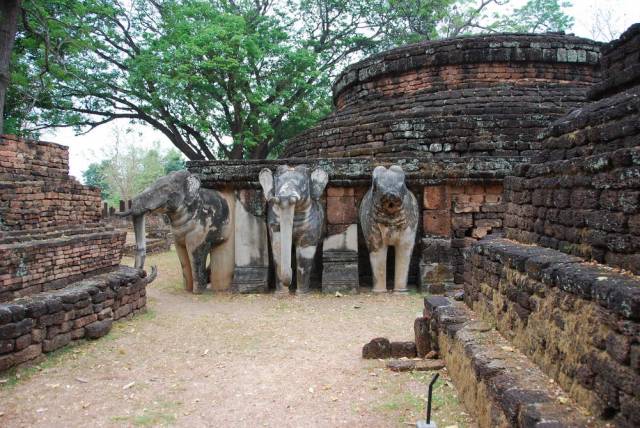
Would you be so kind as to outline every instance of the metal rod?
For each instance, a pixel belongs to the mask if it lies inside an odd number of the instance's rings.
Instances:
[[[426,419],[427,424],[430,424],[431,412],[432,402],[432,398],[433,386],[439,377],[439,373],[436,373],[433,377],[429,385],[428,392],[427,414]]]

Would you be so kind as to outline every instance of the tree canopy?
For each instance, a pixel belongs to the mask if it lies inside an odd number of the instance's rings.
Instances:
[[[116,206],[120,200],[128,200],[143,190],[160,177],[174,171],[185,169],[185,159],[175,148],[164,152],[157,143],[152,147],[148,149],[138,147],[135,143],[136,137],[119,128],[114,133],[114,143],[103,148],[100,156],[105,158],[99,162],[91,163],[83,173],[84,184],[100,187],[102,199],[107,201]]]
[[[286,140],[322,119],[331,109],[330,83],[340,69],[357,58],[397,45],[422,39],[449,37],[480,31],[561,31],[572,23],[561,9],[567,4],[553,0],[532,0],[509,16],[489,15],[488,6],[506,4],[505,0],[209,0],[24,0],[22,18],[12,59],[12,79],[5,116],[9,132],[21,133],[66,125],[82,133],[118,119],[144,123],[160,131],[189,159],[260,158],[277,155]]]

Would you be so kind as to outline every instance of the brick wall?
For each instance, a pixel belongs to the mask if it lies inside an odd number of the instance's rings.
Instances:
[[[535,243],[582,257],[640,273],[640,103],[640,85],[613,96],[588,105],[553,124],[547,132],[547,137],[537,144],[539,151],[531,165],[520,166],[516,177],[505,178],[505,200],[507,204],[505,227],[507,236],[522,242]]]
[[[638,59],[640,25],[634,25],[618,40],[604,47],[603,69],[606,80],[590,94],[597,101],[587,104],[552,123],[532,146],[531,162],[515,166],[515,174],[504,179],[504,228],[507,238],[486,237],[465,253],[465,301],[480,318],[490,322],[515,346],[532,360],[577,401],[597,416],[618,426],[640,426],[640,295],[640,183],[640,86],[636,80],[620,78],[627,69],[634,69]]]
[[[3,135],[0,140],[0,181],[24,180],[28,177],[53,178],[67,179],[69,170],[68,161],[68,148],[57,144],[23,139],[10,135]]]
[[[0,140],[0,231],[44,228],[55,226],[66,226],[100,221],[100,205],[101,201],[99,189],[82,185],[68,175],[68,147],[50,143],[19,139],[9,136],[3,136]]]
[[[606,45],[602,49],[601,68],[602,72],[602,81],[595,85],[590,92],[591,99],[600,99],[630,87],[640,84],[640,23],[636,23],[624,32],[619,38]]]
[[[616,426],[638,426],[640,422],[640,316],[640,282],[636,277],[621,274],[605,267],[585,264],[580,258],[563,254],[551,249],[525,245],[502,239],[488,239],[472,247],[467,265],[465,289],[465,301],[484,319],[491,322],[513,344],[526,354],[578,402],[598,416],[615,422]]]
[[[0,301],[7,301],[15,298],[63,287],[69,283],[81,279],[84,275],[103,269],[113,268],[119,264],[125,239],[126,232],[118,232],[111,228],[94,228],[88,227],[86,231],[70,236],[58,231],[61,236],[55,237],[43,236],[44,239],[25,239],[12,243],[0,243]]]
[[[292,139],[285,149],[284,157],[366,157],[415,156],[433,158],[486,155],[503,156],[527,155],[532,142],[549,121],[584,103],[588,88],[600,78],[596,66],[599,56],[598,43],[570,36],[536,35],[496,35],[424,42],[395,49],[372,57],[348,67],[337,79],[334,85],[334,101],[338,109],[319,124]]]
[[[443,242],[438,240],[437,247],[429,249],[435,241],[423,241],[423,251],[428,251],[428,258],[423,254],[422,261],[423,265],[431,260],[435,261],[443,258],[432,252],[444,252],[449,255],[447,262],[451,265],[453,278],[456,283],[463,283],[464,261],[462,250],[487,234],[498,233],[502,231],[502,219],[504,208],[502,201],[502,182],[476,181],[465,185],[441,185],[425,186],[423,190],[423,234],[428,237],[449,239],[448,248],[443,248]]]
[[[9,304],[0,304],[0,371],[25,362],[36,359],[44,353],[48,353],[67,345],[72,341],[86,338],[95,339],[108,333],[113,321],[126,317],[143,309],[146,305],[146,284],[154,278],[142,278],[142,272],[132,268],[121,266],[116,271],[96,276],[65,289],[41,294],[36,298],[25,298],[15,300]]]
[[[113,268],[119,264],[125,233],[101,223],[100,189],[82,185],[68,175],[68,151],[66,147],[51,143],[18,139],[11,136],[3,136],[0,141],[0,226],[0,302],[51,289],[60,288],[93,272]]]

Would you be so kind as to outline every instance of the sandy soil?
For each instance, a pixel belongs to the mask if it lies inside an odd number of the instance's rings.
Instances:
[[[412,426],[423,413],[426,385],[432,374],[393,373],[385,369],[383,361],[361,360],[361,347],[373,337],[386,336],[393,340],[412,340],[413,319],[421,309],[421,296],[376,296],[368,294],[341,297],[314,295],[303,297],[212,295],[193,296],[182,291],[177,258],[173,252],[148,257],[149,263],[159,265],[160,276],[148,289],[148,312],[131,320],[117,323],[109,335],[95,342],[82,342],[54,353],[38,365],[0,375],[0,427],[98,426],[281,427],[373,427]],[[436,390],[435,419],[441,427],[470,425],[468,418],[458,404],[455,391],[446,378],[446,368]]]

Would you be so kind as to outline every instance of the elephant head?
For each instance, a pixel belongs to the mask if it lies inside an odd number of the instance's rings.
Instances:
[[[404,199],[408,192],[408,189],[405,183],[405,174],[400,166],[394,165],[388,169],[383,166],[379,166],[374,169],[373,174],[372,191],[373,205],[379,213],[389,216],[393,216],[399,212],[402,208]]]
[[[289,286],[292,280],[291,258],[294,218],[296,212],[303,212],[311,209],[312,202],[320,199],[328,180],[328,174],[323,170],[318,168],[309,173],[309,169],[305,164],[294,167],[283,165],[278,167],[274,178],[270,169],[266,168],[259,173],[259,180],[266,199],[279,221],[280,231],[280,263],[278,267],[278,276],[284,285]],[[321,225],[305,225],[302,227],[321,227]]]
[[[159,179],[133,198],[130,210],[119,214],[121,216],[132,216],[136,241],[135,268],[143,269],[146,255],[145,228],[144,216],[148,213],[165,213],[171,216],[182,206],[187,206],[197,200],[200,187],[200,181],[186,170],[181,170],[169,174]]]

